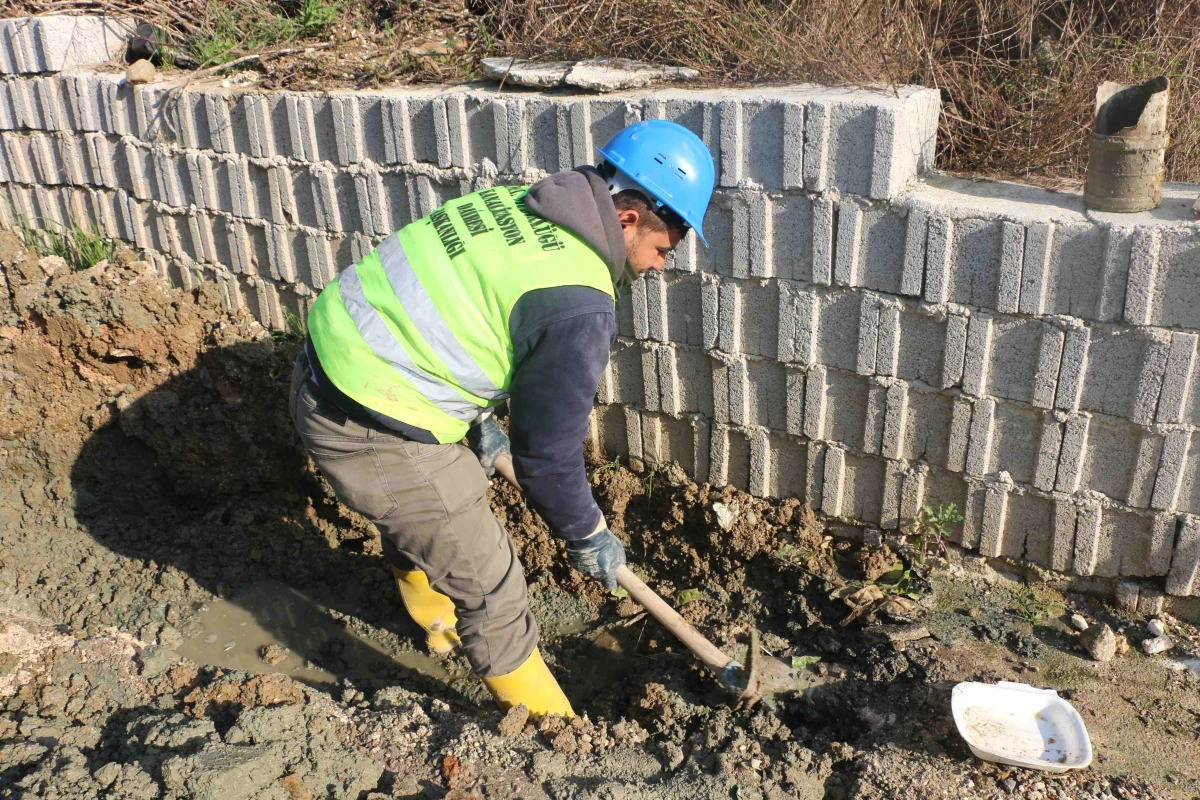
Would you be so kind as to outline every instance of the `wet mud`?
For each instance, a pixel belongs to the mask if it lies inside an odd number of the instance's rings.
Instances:
[[[31,254],[0,233],[0,371],[5,412],[0,419],[0,767],[0,797],[121,798],[525,797],[578,798],[1182,798],[1200,795],[1200,693],[1184,652],[1151,659],[1134,650],[1106,664],[1089,660],[1067,620],[1074,611],[1110,624],[1133,643],[1145,634],[1145,619],[1000,574],[982,560],[951,551],[948,561],[924,564],[898,539],[878,548],[833,538],[813,512],[795,500],[766,501],[729,488],[694,484],[673,464],[633,472],[616,462],[589,467],[595,494],[637,572],[715,643],[744,660],[753,628],[765,653],[810,669],[824,684],[805,694],[781,694],[744,713],[684,649],[628,599],[612,595],[567,568],[560,545],[510,486],[495,481],[489,500],[518,546],[543,634],[543,653],[581,718],[532,721],[498,712],[460,655],[434,661],[421,652],[423,635],[406,617],[370,524],[339,504],[298,446],[286,412],[289,381],[299,342],[267,332],[246,313],[224,310],[218,286],[175,290],[127,251],[83,273]],[[1090,769],[1056,778],[974,760],[950,720],[950,690],[960,680],[1017,680],[1057,689],[1082,711],[1099,757]],[[897,561],[913,573],[909,597],[878,588]],[[732,520],[718,518],[713,504],[738,509]],[[1194,631],[1171,621],[1181,643]]]

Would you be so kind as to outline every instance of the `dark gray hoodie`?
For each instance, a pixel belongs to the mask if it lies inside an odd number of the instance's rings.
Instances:
[[[528,292],[517,301],[509,318],[515,369],[509,400],[509,430],[515,471],[529,504],[541,514],[555,534],[570,540],[585,537],[594,530],[602,515],[592,496],[584,465],[583,444],[598,385],[616,335],[614,305],[608,294],[586,286],[563,286]],[[624,238],[613,202],[604,181],[592,167],[552,174],[529,189],[526,202],[530,211],[576,234],[604,259],[615,282],[624,274],[626,259]],[[381,424],[415,441],[435,444],[433,434],[365,408],[336,389],[326,375],[310,342],[305,345],[321,394],[348,414],[367,423]]]

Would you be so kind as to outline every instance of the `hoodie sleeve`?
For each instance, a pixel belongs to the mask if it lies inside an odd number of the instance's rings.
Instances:
[[[516,368],[510,388],[510,440],[515,473],[530,505],[544,518],[553,532],[564,539],[580,539],[592,533],[602,516],[588,484],[582,448],[600,377],[608,361],[610,348],[617,332],[612,300],[603,293],[587,287],[569,286],[533,291],[520,298],[510,318]]]

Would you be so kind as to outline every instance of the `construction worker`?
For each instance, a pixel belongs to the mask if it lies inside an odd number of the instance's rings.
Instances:
[[[691,228],[700,236],[714,181],[713,159],[700,138],[676,123],[646,120],[625,128],[600,149],[601,165],[557,173],[531,186],[497,186],[460,197],[399,231],[324,288],[308,313],[308,338],[292,379],[291,414],[304,445],[341,500],[376,525],[406,609],[427,634],[427,646],[436,654],[459,647],[503,709],[524,703],[535,717],[550,713],[571,716],[573,710],[537,650],[538,627],[528,607],[526,582],[512,542],[487,505],[486,491],[497,457],[509,457],[526,499],[565,543],[569,564],[612,590],[626,553],[593,499],[585,471],[583,443],[598,384],[616,334],[614,306],[617,288],[653,270],[661,270],[668,255]],[[509,436],[503,432],[489,411],[508,399]]]

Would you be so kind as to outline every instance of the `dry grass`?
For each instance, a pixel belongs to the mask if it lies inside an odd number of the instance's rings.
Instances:
[[[1007,176],[1031,182],[1061,182],[1082,177],[1087,165],[1087,138],[1095,89],[1099,81],[1139,82],[1163,73],[1171,78],[1171,144],[1166,157],[1170,180],[1200,180],[1200,0],[615,0],[111,0],[9,0],[0,16],[84,8],[131,12],[168,26],[184,38],[183,53],[198,63],[217,64],[260,51],[264,86],[308,89],[334,85],[372,86],[399,82],[464,80],[478,75],[474,59],[490,55],[561,58],[607,55],[697,68],[710,83],[806,81],[839,84],[917,84],[939,88],[944,99],[937,166],[948,171]],[[315,45],[327,48],[317,58],[291,51]]]
[[[807,81],[844,84],[918,84],[940,88],[944,102],[938,164],[942,169],[1034,179],[1079,177],[1087,167],[1087,136],[1096,85],[1101,81],[1139,82],[1162,73],[1172,78],[1171,146],[1166,159],[1171,180],[1200,180],[1200,4],[1193,0],[806,0],[661,0],[652,3],[614,0],[499,0],[488,5],[486,25],[493,33],[492,49],[499,54],[556,57],[618,56],[694,67],[716,81]]]

